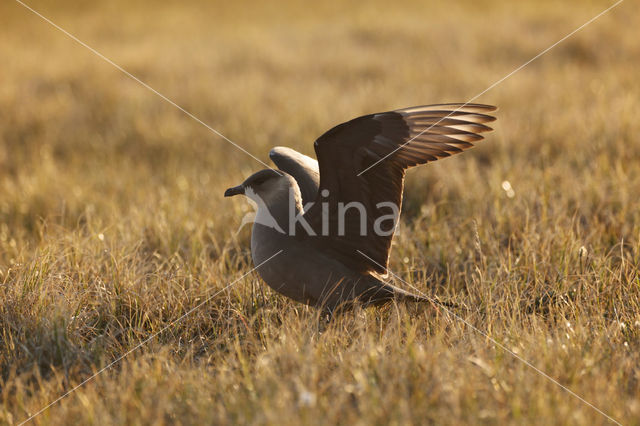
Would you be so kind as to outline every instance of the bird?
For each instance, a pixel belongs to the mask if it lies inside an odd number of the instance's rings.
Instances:
[[[256,202],[257,210],[251,233],[251,256],[258,274],[266,284],[276,291],[298,302],[332,312],[358,303],[364,306],[381,305],[397,299],[424,302],[433,300],[389,284],[388,265],[392,239],[398,223],[402,202],[406,169],[462,152],[483,139],[482,133],[494,130],[486,124],[497,120],[489,114],[497,110],[496,106],[467,103],[450,103],[418,106],[365,115],[335,126],[320,136],[313,144],[317,160],[286,147],[274,147],[268,155],[278,169],[263,169],[251,175],[239,185],[225,190],[224,197],[244,195]]]

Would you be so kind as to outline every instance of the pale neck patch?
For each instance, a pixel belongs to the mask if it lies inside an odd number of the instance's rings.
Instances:
[[[282,229],[278,224],[276,220],[272,214],[267,204],[269,200],[265,200],[259,195],[250,187],[245,187],[245,194],[254,204],[254,208],[256,209],[255,216],[253,220],[254,222],[267,227],[275,229],[279,232],[284,233]]]

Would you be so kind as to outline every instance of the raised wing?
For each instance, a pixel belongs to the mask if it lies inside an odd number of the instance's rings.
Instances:
[[[306,238],[320,250],[339,260],[348,267],[363,273],[369,272],[386,273],[391,243],[401,208],[405,170],[410,167],[436,160],[461,152],[483,138],[480,133],[493,130],[485,124],[494,121],[495,117],[486,114],[497,110],[493,106],[477,104],[441,104],[409,108],[363,116],[337,126],[323,134],[314,144],[320,171],[320,188],[315,199],[315,204],[302,216],[317,236],[309,237],[308,231],[299,224],[296,231],[300,238]]]
[[[318,193],[320,179],[319,175],[318,162],[314,159],[287,147],[275,147],[270,151],[269,155],[274,164],[281,170],[293,176],[297,182],[301,192],[303,206],[314,200]]]

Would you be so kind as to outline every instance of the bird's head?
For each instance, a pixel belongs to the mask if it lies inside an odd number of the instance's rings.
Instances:
[[[224,196],[229,197],[242,194],[257,202],[271,200],[282,194],[287,194],[291,186],[290,178],[287,174],[271,169],[265,169],[255,173],[247,178],[242,184],[230,188],[225,191]]]

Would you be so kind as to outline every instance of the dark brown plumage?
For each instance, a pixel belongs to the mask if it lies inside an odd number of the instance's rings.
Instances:
[[[363,116],[337,126],[323,134],[314,144],[320,172],[320,188],[316,197],[316,202],[304,216],[318,236],[310,237],[301,229],[296,234],[305,238],[319,250],[329,253],[351,268],[362,273],[373,272],[386,273],[393,231],[387,236],[377,235],[373,228],[377,218],[391,213],[388,208],[375,208],[380,202],[391,202],[401,207],[405,172],[407,168],[443,158],[461,152],[483,138],[480,133],[493,130],[484,124],[494,121],[495,117],[485,114],[497,110],[494,106],[475,104],[443,104],[416,107]],[[346,211],[345,235],[338,235],[338,202],[345,204],[356,201],[363,204],[367,210],[366,235],[360,235],[360,213],[353,209]],[[329,236],[321,236],[322,223],[322,202],[329,202]],[[386,231],[392,231],[396,224],[388,222]],[[328,198],[323,197],[322,190],[329,190]],[[360,254],[358,250],[370,257],[375,263]]]
[[[481,133],[492,130],[486,124],[496,119],[488,114],[496,107],[476,104],[445,104],[414,107],[360,117],[334,127],[316,140],[315,149],[318,161],[285,147],[275,147],[269,155],[281,171],[262,170],[249,177],[241,185],[228,189],[224,196],[243,194],[256,201],[258,209],[252,231],[251,250],[254,263],[265,282],[275,290],[297,301],[330,310],[349,305],[356,300],[366,305],[385,303],[393,299],[424,301],[428,299],[397,288],[384,281],[392,239],[401,206],[405,171],[409,168],[461,152],[482,139]],[[302,207],[311,201],[315,201],[306,211]],[[303,221],[292,220],[302,216]]]

